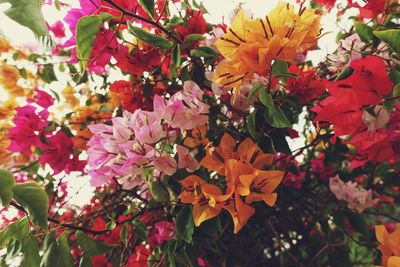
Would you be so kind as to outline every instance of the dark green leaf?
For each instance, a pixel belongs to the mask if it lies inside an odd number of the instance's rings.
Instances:
[[[96,37],[103,23],[107,20],[113,17],[113,16],[107,13],[103,13],[98,15],[85,16],[79,19],[76,29],[76,54],[81,66],[82,73],[86,67],[91,56],[91,54]]]
[[[0,169],[0,196],[1,202],[4,207],[8,207],[13,196],[12,188],[14,187],[15,183],[14,175],[10,172],[4,169]]]
[[[138,2],[147,13],[150,17],[154,19],[154,0],[138,0]]]
[[[181,57],[180,46],[178,45],[176,45],[175,49],[174,49],[172,54],[171,57],[170,75],[170,77],[174,77],[178,68],[180,67],[181,63]]]
[[[173,42],[168,40],[165,38],[158,35],[156,35],[136,26],[129,25],[129,29],[132,34],[137,38],[142,41],[152,46],[157,47],[163,49],[169,49],[173,48],[174,44]]]
[[[199,57],[209,58],[213,58],[217,57],[217,53],[212,49],[208,47],[199,47],[196,49],[194,49],[190,51],[190,56],[192,57],[196,57],[201,58]]]
[[[61,256],[66,267],[73,267],[74,265],[73,259],[70,251],[70,247],[68,241],[68,237],[69,233],[65,231],[64,231],[57,240],[58,247],[60,256]]]
[[[85,254],[91,257],[93,256],[105,254],[113,248],[116,246],[109,245],[97,240],[95,240],[87,236],[82,232],[78,231],[76,235],[79,246],[82,248]]]
[[[192,237],[194,229],[194,224],[192,212],[192,208],[189,206],[185,206],[185,207],[181,209],[177,215],[176,222],[176,226],[177,236],[182,239],[189,243],[192,241]]]
[[[55,266],[62,267],[67,267],[63,260],[63,258],[60,254],[59,248],[56,239],[55,231],[51,231],[45,238],[43,247],[44,253],[42,259],[40,263],[40,267],[51,267]]]
[[[47,231],[47,220],[48,202],[48,198],[46,193],[44,189],[37,184],[32,182],[27,183],[18,184],[13,187],[13,197],[27,212],[30,219],[33,223],[38,225]]]
[[[368,234],[368,226],[363,217],[359,214],[354,212],[346,211],[345,210],[345,215],[349,221],[350,225],[358,232],[362,233],[363,234]]]
[[[148,233],[147,227],[144,223],[137,219],[136,219],[132,221],[133,229],[134,233],[140,238],[145,241],[146,239],[147,241]]]
[[[153,198],[155,200],[158,202],[165,202],[169,201],[169,194],[167,190],[164,186],[164,185],[156,181],[151,181],[147,184],[149,184],[149,188]]]
[[[342,70],[338,75],[335,80],[335,81],[342,80],[350,76],[354,71],[352,68],[345,66]]]
[[[400,29],[389,29],[391,30],[379,31],[374,31],[373,34],[378,38],[387,44],[394,51],[399,54],[400,54]]]
[[[256,128],[256,117],[257,109],[254,109],[249,115],[247,119],[246,125],[248,133],[249,133],[251,137],[256,141],[259,135],[260,134],[256,131],[255,126]]]
[[[180,17],[175,15],[171,18],[170,18],[166,25],[167,30],[168,29],[172,29],[171,28],[177,25],[180,25],[184,23],[184,20]]]

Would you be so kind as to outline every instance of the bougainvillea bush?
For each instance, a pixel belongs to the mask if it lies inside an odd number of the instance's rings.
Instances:
[[[35,33],[41,48],[16,47],[4,38],[0,39],[0,83],[2,92],[0,103],[0,183],[1,217],[0,246],[1,266],[53,267],[182,266],[400,266],[400,193],[400,6],[397,0],[336,1],[326,0],[280,2],[262,17],[253,16],[250,10],[239,7],[217,24],[209,24],[206,19],[208,12],[201,2],[172,0],[80,0],[80,6],[72,6],[66,1],[0,0],[8,5],[4,14]],[[315,64],[310,61],[310,54],[325,46],[319,39],[330,34],[336,34],[337,49]],[[339,21],[346,20],[351,27],[334,32],[323,28],[323,17],[332,15]],[[66,16],[55,23],[47,23],[41,12],[43,6],[64,11]],[[76,195],[91,196],[91,200],[83,206],[70,201]],[[88,181],[91,187],[71,193],[71,184],[83,188]],[[294,149],[292,142],[303,142]],[[259,5],[272,4],[261,0]]]

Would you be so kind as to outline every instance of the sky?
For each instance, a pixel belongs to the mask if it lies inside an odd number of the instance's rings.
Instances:
[[[255,17],[264,17],[278,2],[278,0],[249,0],[245,1],[229,0],[204,0],[203,3],[209,14],[205,15],[208,22],[215,23],[220,23],[224,17],[224,21],[228,21],[228,19],[233,10],[242,2],[242,7],[246,9],[250,9]],[[332,53],[337,47],[335,40],[337,32],[340,28],[345,29],[349,26],[344,22],[336,24],[335,8],[330,14],[325,14],[322,19],[323,32],[326,33],[319,41],[320,50],[309,52],[309,58],[316,64],[325,57],[328,53]],[[37,47],[36,39],[31,31],[21,26],[7,17],[4,12],[9,6],[9,4],[0,4],[0,32],[15,45],[22,46],[27,46],[33,48]],[[90,198],[90,194],[80,192],[89,192],[93,191],[89,184],[88,176],[84,177],[71,175],[67,179],[70,181],[69,186],[69,192],[72,192],[72,196],[71,203],[79,205],[87,202]],[[66,11],[58,11],[53,8],[45,5],[42,10],[47,22],[51,25],[65,16]],[[293,140],[288,140],[290,145],[293,150],[304,145],[304,138]],[[77,7],[78,1],[72,0],[62,1]],[[298,125],[294,128],[302,129],[302,125]],[[295,0],[288,0],[287,2],[295,3]],[[0,89],[0,101],[2,96]]]

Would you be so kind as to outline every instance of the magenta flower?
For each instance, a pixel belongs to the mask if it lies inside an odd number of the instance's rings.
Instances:
[[[150,233],[147,241],[151,247],[156,246],[160,246],[166,241],[172,240],[175,234],[175,227],[174,223],[166,221],[160,221],[155,223],[153,228],[150,231]]]
[[[42,153],[39,158],[39,162],[43,165],[48,164],[53,170],[55,175],[65,170],[67,165],[70,161],[73,148],[72,142],[70,138],[62,131],[58,131],[55,135],[51,136],[46,139],[47,143],[46,144],[42,143],[38,146],[42,149]]]
[[[41,144],[40,140],[40,136],[44,133],[44,129],[48,124],[48,111],[44,110],[39,113],[33,105],[27,105],[23,107],[16,108],[17,113],[13,121],[16,126],[9,131],[8,136],[10,140],[10,144],[7,150],[14,152],[21,152],[26,155],[30,155],[32,146],[37,146]]]

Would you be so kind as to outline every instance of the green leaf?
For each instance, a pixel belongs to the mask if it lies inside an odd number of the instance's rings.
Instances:
[[[360,38],[363,42],[368,43],[373,40],[373,32],[372,28],[367,25],[363,23],[355,22],[355,29]]]
[[[214,58],[218,56],[218,54],[212,49],[208,47],[199,47],[195,49],[192,49],[190,52],[190,56],[192,57],[196,57],[201,58],[199,57],[210,58]]]
[[[63,260],[62,256],[60,256],[60,253],[58,245],[56,241],[56,232],[52,231],[45,238],[43,247],[44,253],[42,259],[40,263],[40,267],[51,267],[55,266],[60,267],[66,267],[66,265]]]
[[[268,123],[272,126],[278,128],[287,128],[292,126],[290,122],[283,111],[278,107],[275,107],[271,94],[266,92],[266,89],[264,85],[260,90],[260,100],[262,103],[266,108],[264,115],[265,118]]]
[[[248,95],[247,100],[250,101],[253,96],[254,95],[265,85],[258,83],[254,85],[250,91]]]
[[[255,128],[256,126],[256,117],[257,109],[254,109],[249,115],[247,119],[246,125],[248,133],[249,133],[251,137],[256,141],[259,135]]]
[[[68,237],[69,233],[68,232],[64,231],[57,240],[58,247],[60,256],[61,256],[66,267],[72,267],[74,266],[74,262],[70,251],[70,247],[68,241]]]
[[[4,14],[21,25],[26,27],[30,29],[35,35],[38,39],[41,46],[48,49],[54,46],[54,42],[51,38],[45,21],[41,12],[42,1],[34,0],[0,0],[0,4],[3,3],[10,3],[11,7],[6,10]]]
[[[150,17],[154,19],[154,0],[138,0],[138,2]]]
[[[41,258],[39,254],[39,252],[36,241],[30,236],[27,237],[22,240],[22,248],[23,258],[20,267],[38,267],[40,266]]]
[[[271,68],[271,73],[275,76],[283,75],[284,74],[288,73],[288,66],[287,62],[279,60],[275,60],[272,65]]]
[[[170,200],[169,194],[165,187],[160,183],[156,181],[151,181],[148,183],[149,185],[150,192],[154,200],[155,200],[158,202],[166,202]]]
[[[399,54],[400,54],[400,29],[389,29],[391,30],[379,31],[374,31],[373,34],[382,41],[386,43],[394,51]]]
[[[335,80],[335,81],[342,80],[350,76],[354,71],[352,68],[345,66],[342,70],[338,75]]]
[[[113,248],[116,246],[109,245],[97,240],[95,240],[87,236],[82,232],[81,231],[77,231],[77,235],[76,233],[78,243],[79,245],[83,250],[85,254],[91,257],[93,256],[105,254]]]
[[[0,248],[3,248],[8,245],[9,242],[13,240],[20,240],[26,237],[29,233],[29,224],[27,218],[23,218],[19,220],[12,223],[0,232]]]
[[[46,193],[42,187],[35,183],[30,182],[28,183],[18,184],[13,187],[13,197],[26,211],[30,219],[33,223],[38,225],[47,231],[47,222],[48,202],[48,198]]]
[[[194,224],[192,212],[192,208],[189,206],[185,206],[185,207],[181,209],[177,215],[176,222],[176,226],[177,236],[182,239],[189,243],[192,241],[192,237],[194,229]]]
[[[147,240],[148,236],[148,230],[146,225],[141,221],[137,219],[136,219],[132,221],[133,229],[134,233],[140,238],[145,241]]]
[[[368,226],[364,219],[360,214],[353,212],[345,211],[344,213],[347,218],[348,219],[351,226],[358,232],[364,234],[368,234]]]
[[[165,27],[168,29],[170,29],[177,25],[179,25],[184,24],[184,20],[180,17],[175,15],[171,18],[170,18]]]
[[[99,15],[84,16],[79,19],[76,29],[76,54],[81,66],[81,71],[83,72],[87,65],[90,58],[94,43],[97,35],[101,27],[105,21],[113,17],[111,14],[103,13]]]
[[[135,26],[129,25],[129,30],[135,37],[144,42],[152,46],[157,47],[163,49],[169,49],[173,48],[174,44],[172,41],[170,41],[163,37],[154,34]]]
[[[204,36],[201,34],[190,34],[185,37],[185,41],[188,43],[193,42],[200,41],[204,39]]]
[[[15,183],[14,175],[10,172],[4,169],[0,169],[0,197],[2,204],[4,207],[8,207],[13,196],[12,188],[14,187]]]
[[[393,96],[396,97],[400,95],[400,83],[396,85],[393,90]]]
[[[170,77],[174,77],[178,68],[180,67],[181,63],[181,55],[180,46],[178,45],[176,45],[175,49],[174,49],[172,54],[171,57],[170,75]]]

